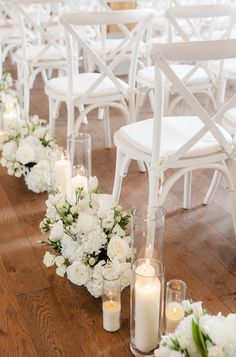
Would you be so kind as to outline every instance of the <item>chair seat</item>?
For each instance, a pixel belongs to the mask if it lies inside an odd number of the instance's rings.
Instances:
[[[154,71],[154,66],[150,66],[138,71],[137,77],[137,81],[142,83],[151,88],[155,87],[154,86],[154,80],[155,76]],[[200,68],[199,67],[187,81],[187,84],[192,85],[198,85],[203,84],[207,82],[209,82],[209,78],[207,73],[206,73],[204,69]],[[171,67],[179,78],[182,79],[191,71],[194,66],[193,65],[183,64],[173,64]]]
[[[54,47],[50,46],[45,53],[43,53],[39,60],[40,62],[47,61],[58,61],[65,60],[66,56],[66,52],[64,48],[62,46],[61,50],[62,54]],[[43,45],[35,45],[27,48],[27,53],[26,60],[28,61],[32,61],[36,60],[41,51],[46,47]],[[23,61],[23,53],[22,49],[18,49],[14,54],[14,58],[19,61]]]
[[[223,70],[224,76],[225,77],[230,79],[234,79],[236,76],[236,60],[234,59],[225,59],[224,62]],[[217,72],[218,72],[219,68],[219,62],[217,63],[213,63],[212,66],[213,70]]]
[[[96,73],[82,73],[74,77],[74,89],[73,94],[74,100],[85,93],[89,88],[102,74]],[[59,77],[51,79],[46,83],[45,88],[46,93],[50,96],[55,96],[55,95],[59,97],[64,98],[68,95],[68,79],[67,75],[62,77]],[[124,97],[121,93],[109,78],[105,78],[99,85],[92,93],[89,97],[90,99],[93,98],[107,97],[113,96]],[[125,90],[128,90],[128,84],[125,82],[117,78],[118,80]]]
[[[172,116],[163,118],[161,142],[161,158],[165,159],[178,150],[182,146],[203,127],[203,123],[198,117],[190,116],[182,116],[174,117]],[[148,120],[141,121],[123,126],[117,131],[118,135],[115,136],[115,142],[118,147],[120,142],[124,141],[130,143],[135,149],[151,156],[152,152],[153,119],[146,119]],[[221,151],[221,147],[211,133],[207,133],[203,138],[188,151],[185,155],[186,158],[190,158],[208,155],[219,152]],[[230,134],[223,128],[218,126],[228,142],[232,141]]]

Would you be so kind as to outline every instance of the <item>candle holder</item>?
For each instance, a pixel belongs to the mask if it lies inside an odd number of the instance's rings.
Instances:
[[[6,130],[19,125],[20,117],[20,111],[17,98],[9,95],[6,95],[4,101],[5,109],[1,114],[1,129],[2,131],[6,131]]]
[[[89,134],[83,133],[78,133],[77,135],[73,135],[68,138],[67,141],[67,148],[69,155],[70,160],[72,164],[72,176],[73,178],[77,176],[84,176],[88,178],[91,176],[92,169],[91,158],[91,137]]]
[[[131,305],[130,328],[131,341],[130,348],[133,355],[138,357],[147,356],[154,356],[154,351],[158,346],[162,335],[163,325],[163,313],[164,279],[164,267],[162,263],[155,259],[140,259],[132,263],[131,295]]]
[[[103,320],[103,327],[106,331],[110,332],[114,332],[120,330],[120,324],[121,302],[121,296],[120,279],[120,275],[113,276],[107,272],[103,272],[103,296],[102,300]]]
[[[185,282],[181,280],[178,280],[174,279],[176,280],[171,280],[167,282],[166,287],[166,306],[165,310],[166,324],[166,328],[165,330],[166,334],[171,333],[173,333],[177,327],[179,323],[184,317],[184,309],[182,305],[183,300],[187,299],[186,298],[186,292],[187,286]]]
[[[164,214],[163,210],[159,207],[151,206],[144,206],[139,208],[135,208],[132,212],[131,228],[132,242],[132,261],[140,259],[154,259],[162,261],[163,249],[164,225]]]

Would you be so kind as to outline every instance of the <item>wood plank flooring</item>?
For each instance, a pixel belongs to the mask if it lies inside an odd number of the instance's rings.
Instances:
[[[0,357],[60,357],[93,357],[97,356],[112,357],[124,357],[131,356],[129,349],[129,288],[122,293],[122,324],[119,332],[112,334],[105,332],[102,327],[101,301],[92,297],[85,289],[72,285],[69,281],[56,276],[53,269],[46,269],[41,261],[46,248],[37,243],[43,237],[37,228],[44,215],[46,194],[37,195],[27,190],[22,179],[8,176],[4,169],[0,167],[0,349]],[[221,184],[212,202],[206,207],[201,204],[212,174],[208,169],[194,173],[193,186],[192,208],[187,211],[182,209],[183,181],[179,180],[169,195],[165,205],[166,217],[164,256],[166,267],[166,280],[173,278],[183,279],[187,284],[189,297],[203,301],[210,312],[215,313],[219,311],[223,313],[236,312],[236,237],[234,236],[230,211],[230,195]],[[96,119],[96,112],[90,116],[89,124],[81,128],[92,135],[93,174],[97,175],[103,192],[111,192],[115,166],[115,149],[104,149],[103,123]],[[147,199],[147,174],[139,174],[137,165],[132,162],[129,175],[125,178],[122,189],[121,204],[126,209],[143,205]],[[43,82],[39,79],[32,90],[31,101],[31,112],[43,118],[48,118],[48,102],[43,90]],[[66,129],[66,108],[62,106],[57,125],[57,138],[61,144],[65,143]],[[115,110],[112,114],[112,132],[125,122]],[[9,64],[6,70],[13,70]]]

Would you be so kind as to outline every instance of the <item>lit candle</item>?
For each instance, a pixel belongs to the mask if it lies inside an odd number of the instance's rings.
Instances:
[[[145,353],[152,351],[152,350],[158,346],[159,324],[160,300],[161,296],[161,286],[160,281],[155,275],[155,270],[150,264],[146,263],[141,265],[137,267],[136,272],[138,276],[135,283],[135,344],[138,350]]]
[[[110,332],[114,332],[120,329],[120,320],[121,304],[120,302],[112,300],[107,300],[103,302],[103,327],[106,331]]]
[[[70,195],[71,187],[71,162],[68,160],[64,159],[64,156],[62,156],[62,159],[55,162],[55,188],[57,188],[63,193]]]
[[[166,307],[166,333],[171,333],[175,331],[179,323],[184,317],[184,311],[183,307],[180,303],[176,302],[169,302]]]

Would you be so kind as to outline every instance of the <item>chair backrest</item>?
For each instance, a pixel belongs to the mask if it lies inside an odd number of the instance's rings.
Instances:
[[[154,113],[153,146],[153,158],[152,156],[153,165],[160,165],[161,131],[163,115],[164,86],[163,82],[165,77],[171,82],[175,89],[182,97],[185,101],[187,105],[191,107],[192,113],[201,119],[202,123],[202,128],[181,147],[176,152],[169,156],[163,164],[163,168],[173,167],[177,167],[180,162],[184,160],[183,157],[195,144],[201,140],[206,133],[210,132],[218,142],[222,148],[222,152],[215,154],[219,161],[226,156],[230,157],[234,151],[232,144],[228,142],[217,124],[221,123],[225,112],[236,106],[236,95],[233,95],[219,111],[211,117],[193,95],[189,89],[185,84],[175,73],[172,69],[169,63],[173,61],[179,62],[190,61],[188,62],[196,61],[200,62],[204,61],[217,61],[230,58],[236,58],[236,39],[229,39],[227,40],[203,41],[175,43],[169,44],[158,44],[153,47],[152,55],[155,65],[156,105]],[[202,158],[199,158],[199,164],[203,163]]]
[[[13,0],[12,2],[18,15],[19,25],[21,30],[22,42],[23,56],[26,61],[27,55],[30,45],[44,45],[40,52],[34,58],[35,63],[39,62],[44,57],[47,52],[53,48],[59,60],[65,60],[65,51],[63,51],[63,47],[61,41],[61,33],[63,30],[53,34],[49,31],[50,23],[59,24],[59,16],[61,15],[62,9],[61,5],[69,2],[65,0]],[[74,2],[77,0],[70,0],[70,2]]]
[[[236,4],[211,4],[209,5],[176,6],[170,8],[166,11],[166,15],[170,24],[180,37],[183,41],[198,40],[204,40],[229,38],[233,27],[235,23],[236,15]],[[214,30],[216,29],[219,30],[217,27],[217,23],[220,23],[221,27],[221,31],[216,34]],[[185,25],[183,27],[183,21],[185,21]]]
[[[84,54],[90,56],[101,74],[98,80],[90,86],[80,99],[82,103],[93,92],[94,92],[104,78],[109,78],[122,95],[127,95],[127,90],[115,76],[114,71],[119,64],[126,62],[130,59],[129,79],[128,77],[130,91],[134,90],[135,84],[135,77],[139,53],[139,47],[141,40],[151,23],[153,11],[149,10],[123,10],[121,11],[88,12],[82,13],[69,14],[61,16],[61,23],[65,26],[67,43],[68,69],[68,78],[69,92],[73,93],[74,77],[79,67],[75,62],[78,57],[76,51]],[[103,34],[107,34],[106,27],[110,25],[124,26],[131,23],[134,25],[132,30],[128,30],[128,34],[125,34],[109,53],[107,59],[106,51],[99,52],[94,49],[94,43],[90,39],[83,36],[81,30],[85,27],[89,27],[98,26],[102,28]],[[104,38],[104,48],[106,47],[106,38]]]

